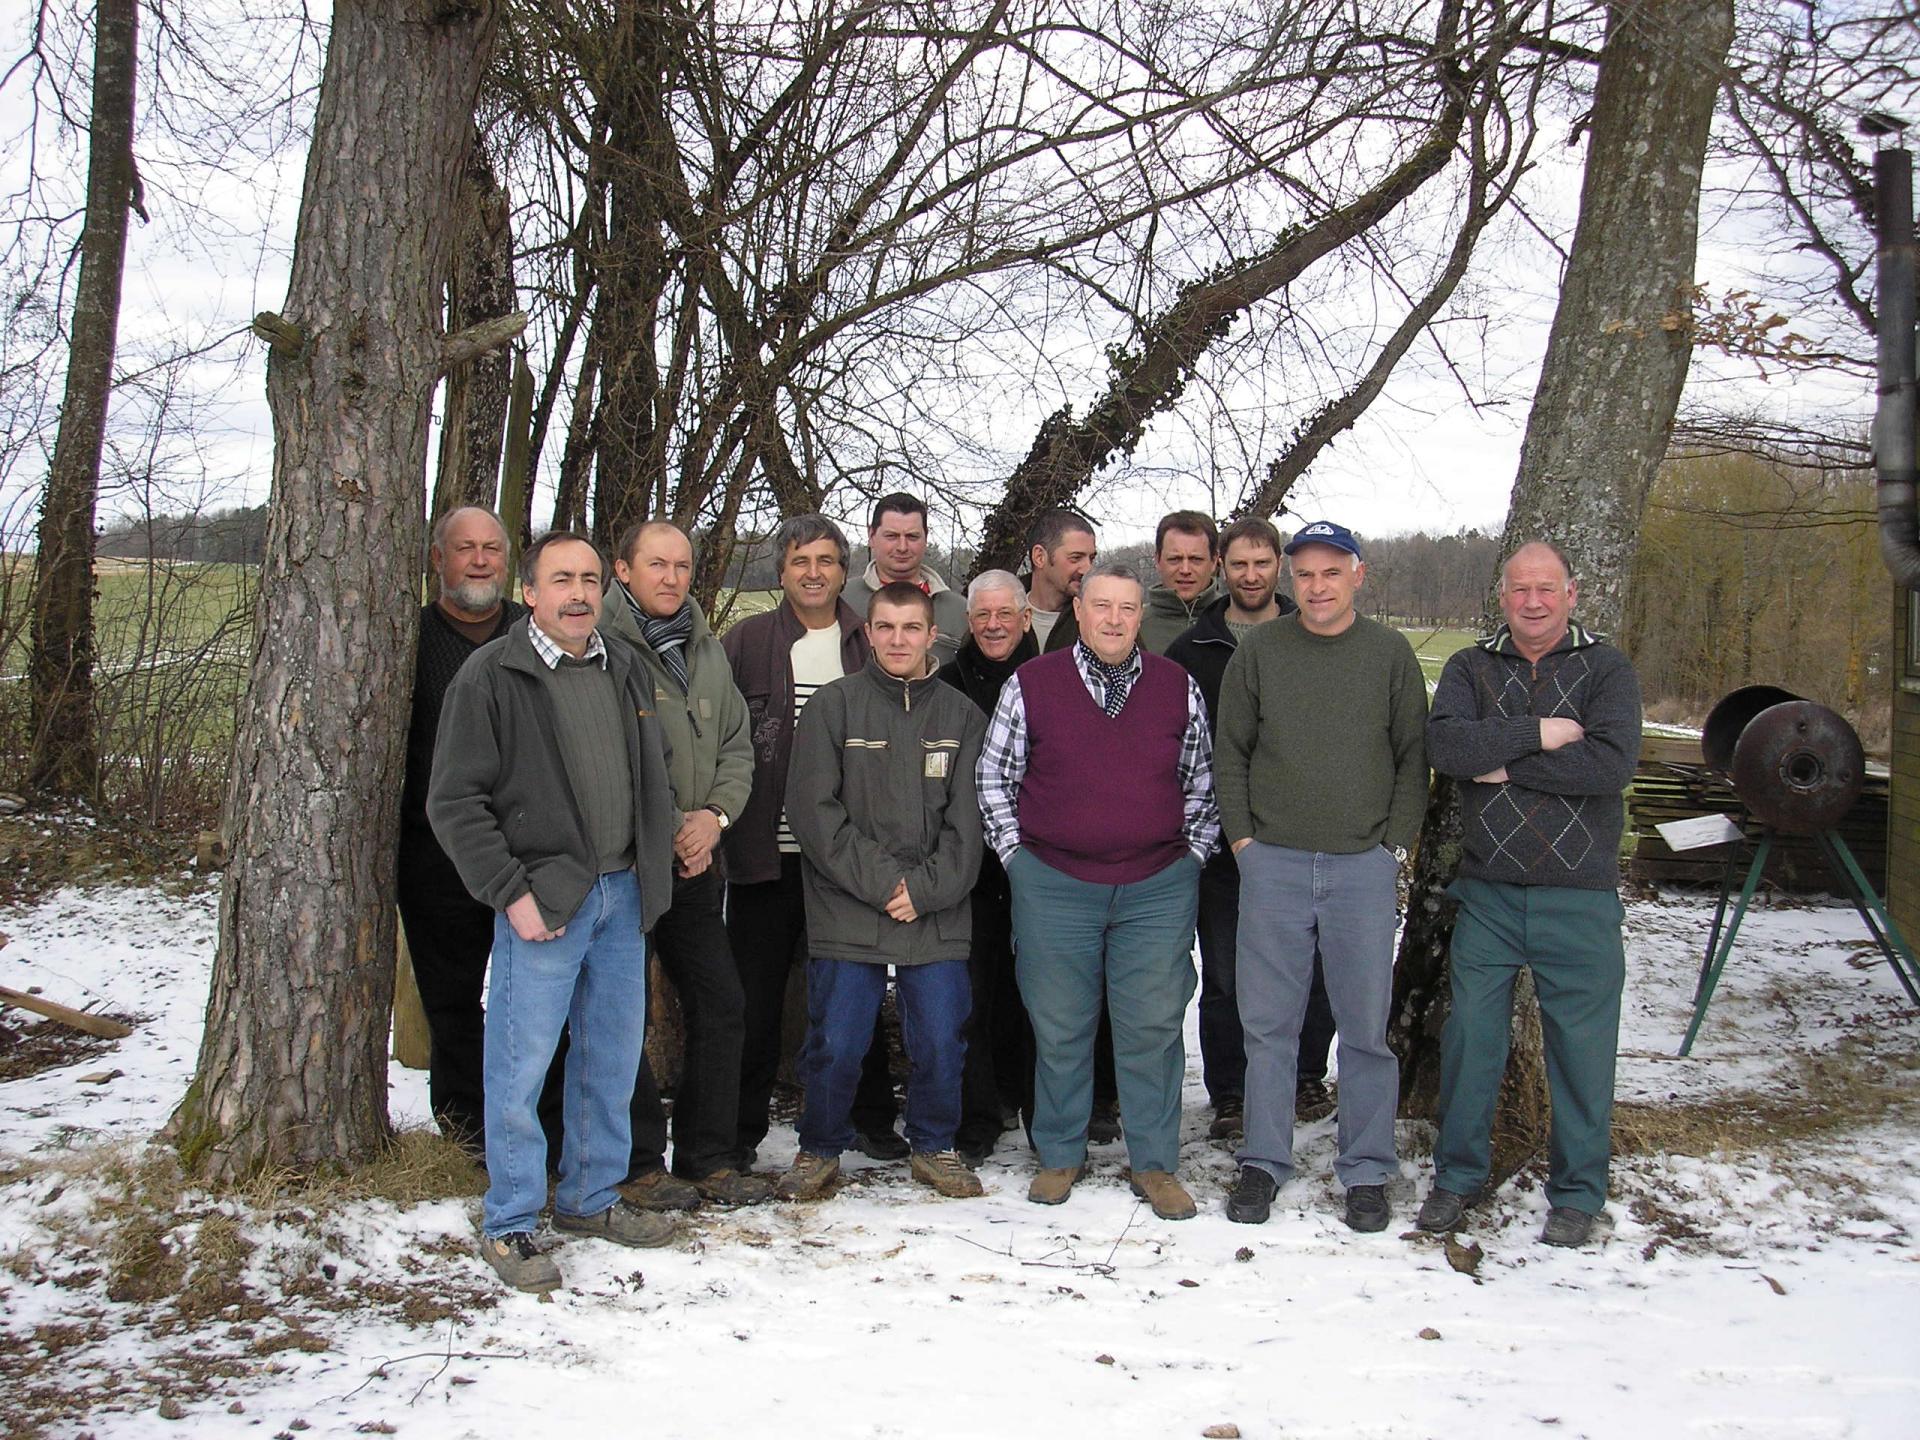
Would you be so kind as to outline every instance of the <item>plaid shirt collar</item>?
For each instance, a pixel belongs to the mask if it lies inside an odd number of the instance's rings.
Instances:
[[[528,626],[528,635],[536,653],[549,670],[557,669],[562,658],[567,658],[565,650],[548,637],[530,616]],[[581,658],[582,662],[597,660],[603,670],[608,667],[607,650],[601,635],[597,628],[592,634],[585,652]]]

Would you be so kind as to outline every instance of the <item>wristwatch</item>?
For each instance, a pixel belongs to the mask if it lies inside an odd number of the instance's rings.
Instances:
[[[722,832],[727,830],[731,822],[726,812],[716,805],[710,804],[703,808],[715,815],[718,821],[719,827]]]
[[[1409,852],[1405,846],[1387,846],[1397,865],[1403,867],[1409,862]]]

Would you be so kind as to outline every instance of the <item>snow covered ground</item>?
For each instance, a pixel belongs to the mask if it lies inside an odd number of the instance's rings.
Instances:
[[[1379,1236],[1355,1236],[1339,1222],[1330,1120],[1303,1133],[1302,1170],[1264,1228],[1230,1225],[1218,1207],[1232,1164],[1204,1135],[1204,1098],[1191,1064],[1183,1171],[1203,1205],[1194,1222],[1160,1223],[1123,1186],[1119,1146],[1096,1151],[1093,1176],[1058,1210],[1024,1202],[1029,1155],[1010,1143],[984,1169],[985,1199],[943,1202],[907,1183],[903,1169],[852,1161],[850,1182],[830,1201],[695,1218],[676,1248],[645,1253],[574,1240],[557,1252],[570,1287],[547,1302],[502,1292],[471,1250],[473,1200],[252,1211],[190,1193],[172,1198],[151,1235],[114,1196],[191,1075],[215,930],[213,895],[126,887],[64,891],[0,916],[2,982],[146,1018],[132,1038],[77,1063],[0,1085],[0,1428],[11,1434],[228,1437],[395,1433],[411,1436],[1009,1435],[1264,1436],[1920,1436],[1920,1023],[1844,908],[1765,908],[1752,915],[1692,1059],[1677,1060],[1709,908],[1691,897],[1632,902],[1621,1097],[1705,1125],[1710,1143],[1621,1159],[1602,1243],[1577,1253],[1535,1243],[1545,1201],[1525,1175],[1473,1217],[1478,1271],[1409,1228],[1425,1179],[1423,1126],[1405,1126],[1395,1225]],[[425,1122],[424,1077],[395,1070],[395,1120]],[[1859,1102],[1864,1122],[1836,1126],[1826,1108]],[[793,1135],[777,1130],[762,1159],[785,1160]],[[137,1284],[173,1265],[186,1284]],[[1730,1149],[1711,1149],[1719,1115]]]

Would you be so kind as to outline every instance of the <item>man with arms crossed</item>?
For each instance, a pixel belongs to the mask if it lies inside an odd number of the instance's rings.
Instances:
[[[873,654],[864,671],[831,683],[813,696],[798,726],[787,792],[788,819],[803,849],[808,935],[808,1031],[798,1066],[804,1090],[798,1155],[778,1184],[783,1198],[814,1199],[826,1193],[855,1137],[850,1111],[863,1057],[869,1050],[892,965],[910,1064],[905,1121],[913,1178],[950,1197],[979,1196],[983,1187],[954,1151],[968,1008],[969,896],[981,862],[981,824],[973,776],[985,723],[976,708],[933,676],[934,604],[916,585],[898,580],[873,595],[866,627]]]
[[[1201,972],[1198,1018],[1204,1080],[1214,1111],[1209,1136],[1225,1140],[1243,1130],[1245,1054],[1235,986],[1240,882],[1237,858],[1224,848],[1208,859],[1200,879],[1198,926]],[[1295,612],[1293,601],[1277,593],[1282,561],[1280,536],[1268,520],[1249,516],[1230,525],[1221,537],[1227,593],[1203,609],[1199,620],[1168,647],[1167,656],[1193,675],[1206,702],[1210,723],[1217,726],[1221,681],[1239,642],[1257,626]],[[1300,1041],[1299,1076],[1296,1085],[1296,1117],[1310,1120],[1322,1118],[1333,1109],[1324,1085],[1334,1025],[1318,959]]]
[[[1426,709],[1426,684],[1410,643],[1396,631],[1357,614],[1354,601],[1365,577],[1359,544],[1346,528],[1323,520],[1306,526],[1287,544],[1299,612],[1254,630],[1237,649],[1222,681],[1216,774],[1223,829],[1241,868],[1237,985],[1246,1052],[1246,1135],[1226,1214],[1242,1224],[1266,1221],[1275,1192],[1292,1175],[1296,1056],[1317,946],[1339,1035],[1340,1094],[1336,1175],[1346,1192],[1345,1221],[1355,1231],[1380,1231],[1390,1220],[1384,1185],[1397,1171],[1394,1130],[1399,1067],[1385,1040],[1391,998],[1397,874],[1421,826],[1429,783],[1422,738]]]
[[[1184,1012],[1196,984],[1191,957],[1199,870],[1219,838],[1204,702],[1194,681],[1169,660],[1143,651],[1137,642],[1146,589],[1124,566],[1090,570],[1074,605],[1081,636],[1072,649],[1034,659],[1005,682],[979,763],[979,789],[988,840],[1011,878],[1018,980],[1034,1030],[1037,1054],[1032,1138],[1041,1164],[1027,1195],[1033,1203],[1061,1204],[1083,1172],[1091,1101],[1094,1039],[1103,995],[1111,1015],[1121,1117],[1135,1189],[1162,1219],[1187,1219],[1196,1209],[1177,1177]]]
[[[507,1284],[528,1291],[549,1291],[561,1283],[557,1267],[532,1234],[547,1197],[547,1145],[534,1111],[562,1026],[572,1031],[564,1084],[564,1137],[554,1204],[554,1228],[634,1246],[665,1245],[674,1234],[670,1223],[617,1197],[630,1157],[629,1109],[645,1021],[645,936],[671,901],[672,842],[677,823],[650,683],[624,647],[608,647],[598,631],[603,573],[600,552],[583,536],[553,531],[529,547],[522,560],[523,598],[531,613],[471,657],[447,692],[436,744],[428,810],[436,833],[473,896],[496,910],[485,1047],[487,1169],[480,1252]]]
[[[703,1199],[733,1206],[769,1199],[773,1187],[765,1178],[741,1174],[734,1166],[745,1001],[723,919],[723,878],[717,850],[724,829],[746,806],[754,768],[746,710],[720,642],[690,594],[694,556],[689,536],[670,522],[655,519],[630,527],[613,567],[618,582],[605,608],[604,629],[630,647],[652,687],[653,707],[667,741],[670,779],[680,822],[675,833],[672,904],[652,933],[653,946],[680,1002],[685,1024],[685,1053],[672,1116],[673,1167],[665,1168],[667,1124],[650,1064],[639,1066],[633,1101],[633,1162],[625,1194],[648,1209],[689,1208]]]
[[[1624,817],[1621,795],[1637,767],[1642,722],[1639,682],[1626,656],[1570,619],[1579,591],[1565,556],[1549,543],[1520,546],[1503,569],[1499,600],[1504,622],[1491,636],[1448,659],[1427,725],[1427,750],[1436,769],[1461,781],[1464,854],[1450,894],[1460,902],[1448,963],[1452,1010],[1443,1032],[1439,1130],[1434,1152],[1435,1182],[1415,1221],[1420,1229],[1441,1233],[1457,1226],[1489,1176],[1491,1126],[1508,1051],[1513,983],[1521,965],[1531,967],[1538,996],[1552,1109],[1547,1216],[1540,1240],[1568,1247],[1584,1244],[1607,1194],[1612,1099],[1624,965],[1618,855]]]
[[[725,830],[724,847],[728,870],[727,927],[746,1002],[734,1168],[748,1172],[769,1126],[769,1102],[779,1067],[783,1011],[789,974],[804,947],[807,923],[799,842],[788,826],[784,804],[795,725],[812,695],[828,683],[863,669],[871,652],[859,617],[842,599],[850,548],[834,522],[815,513],[786,519],[773,537],[783,597],[773,610],[739,621],[723,637],[723,647],[748,710],[754,765],[751,793],[744,809]],[[905,1159],[909,1146],[893,1129],[895,1105],[884,1039],[876,1032],[852,1109],[861,1151],[877,1159]]]

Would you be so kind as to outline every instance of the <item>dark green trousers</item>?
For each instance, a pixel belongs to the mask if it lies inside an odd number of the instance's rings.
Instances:
[[[1443,1032],[1439,1133],[1435,1149],[1435,1183],[1453,1193],[1474,1194],[1489,1178],[1492,1121],[1508,1053],[1513,986],[1521,965],[1530,965],[1539,999],[1552,1112],[1548,1196],[1550,1203],[1598,1215],[1605,1205],[1610,1157],[1610,1128],[1624,964],[1621,903],[1615,891],[1520,885],[1461,878],[1448,891],[1462,906],[1453,933],[1450,960],[1451,1013]]]

